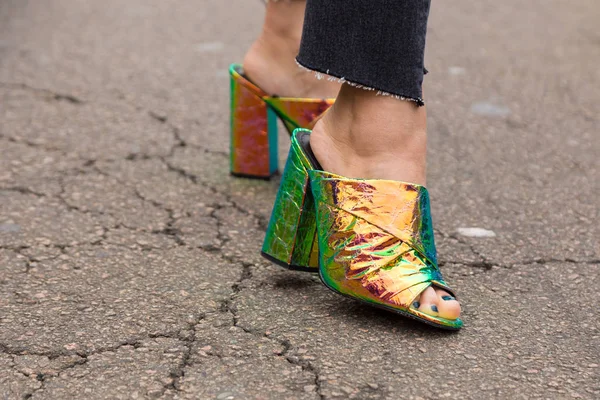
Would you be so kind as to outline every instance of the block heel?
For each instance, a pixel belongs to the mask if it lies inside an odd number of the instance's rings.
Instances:
[[[231,116],[230,139],[230,171],[233,176],[262,179],[268,179],[278,173],[278,119],[280,119],[290,134],[294,128],[311,128],[324,113],[333,103],[334,99],[284,98],[268,94],[244,76],[243,66],[234,63],[229,69],[231,84]]]
[[[230,173],[235,176],[263,179],[268,179],[278,172],[278,165],[277,142],[278,138],[277,115],[262,99],[264,93],[257,87],[253,87],[246,84],[231,70],[231,121],[230,152]]]
[[[292,137],[292,142],[279,189],[271,216],[262,250],[262,255],[271,261],[285,268],[302,271],[313,272],[318,272],[318,250],[316,236],[315,206],[309,183],[308,170],[312,168],[311,162],[302,149],[298,139],[302,137],[303,131],[307,134],[311,131],[298,129]]]

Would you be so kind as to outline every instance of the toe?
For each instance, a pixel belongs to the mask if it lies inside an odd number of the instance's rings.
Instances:
[[[461,307],[459,302],[449,293],[441,289],[435,289],[437,300],[435,303],[437,307],[438,311],[438,315],[443,318],[452,320],[457,319],[460,315],[461,311]]]
[[[461,310],[460,303],[448,292],[438,288],[428,287],[421,294],[413,303],[412,307],[422,312],[430,315],[452,320],[456,319],[460,316]]]
[[[432,287],[427,287],[421,294],[418,299],[413,302],[413,307],[420,311],[428,314],[437,316],[438,311],[437,304],[439,299],[435,291]]]

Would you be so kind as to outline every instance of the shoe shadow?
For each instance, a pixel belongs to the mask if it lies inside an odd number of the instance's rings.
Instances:
[[[401,332],[405,335],[408,333],[433,339],[446,337],[457,334],[461,331],[449,330],[443,329],[426,324],[405,316],[364,304],[352,299],[344,298],[343,301],[336,301],[337,304],[332,304],[330,315],[345,321],[352,320],[357,327],[367,327],[371,330],[376,331],[384,331]]]
[[[338,295],[323,285],[316,274],[296,273],[287,273],[273,276],[272,284],[275,289],[285,291],[295,291],[305,299],[305,304],[311,304],[315,311],[327,313],[332,318],[340,323],[351,324],[359,328],[367,327],[374,330],[391,331],[416,334],[420,336],[425,336],[429,338],[446,337],[450,334],[456,334],[460,331],[453,331],[437,328],[398,314],[364,304],[356,300]]]
[[[286,274],[285,276],[281,275],[275,277],[273,283],[274,287],[278,289],[293,290],[301,290],[309,287],[313,287],[318,284],[318,280],[315,280],[312,276],[305,273],[299,273],[297,274]]]

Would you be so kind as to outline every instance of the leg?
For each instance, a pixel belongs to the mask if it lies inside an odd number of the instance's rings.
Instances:
[[[339,89],[339,84],[335,82],[321,81],[315,80],[311,73],[299,68],[295,60],[300,44],[306,4],[305,0],[267,1],[265,18],[261,34],[252,45],[245,56],[243,63],[247,76],[268,93],[284,97],[335,98]]]
[[[316,125],[310,139],[313,152],[325,171],[355,178],[396,180],[424,185],[426,173],[426,112],[421,99],[421,87],[424,70],[423,65],[426,29],[430,1],[422,0],[308,0],[305,28],[298,61],[308,68],[335,76],[353,84],[343,86],[333,107]],[[430,286],[416,299],[414,307],[423,312],[449,319],[456,319],[460,313],[460,304],[445,291]],[[326,41],[323,37],[332,37],[336,32],[338,40]],[[380,95],[381,91],[390,96]]]
[[[317,120],[328,110],[339,88],[339,83],[315,80],[310,72],[298,67],[295,58],[299,47],[306,4],[304,0],[294,0],[276,1],[272,0],[267,3],[265,20],[261,34],[248,51],[244,59],[243,66],[234,63],[230,68],[231,93],[230,170],[233,175],[254,178],[268,179],[278,172],[277,139],[278,119],[282,122],[290,133],[297,127],[312,128]]]

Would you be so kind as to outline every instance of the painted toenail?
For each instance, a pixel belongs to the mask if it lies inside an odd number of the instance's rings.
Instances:
[[[451,296],[447,295],[443,296],[441,298],[446,301],[453,300],[455,300],[455,298]]]
[[[438,309],[436,305],[432,305],[431,308],[432,311],[437,312],[438,312]]]
[[[420,303],[417,301],[416,300],[413,304],[413,306],[416,310],[417,309],[420,307]]]

